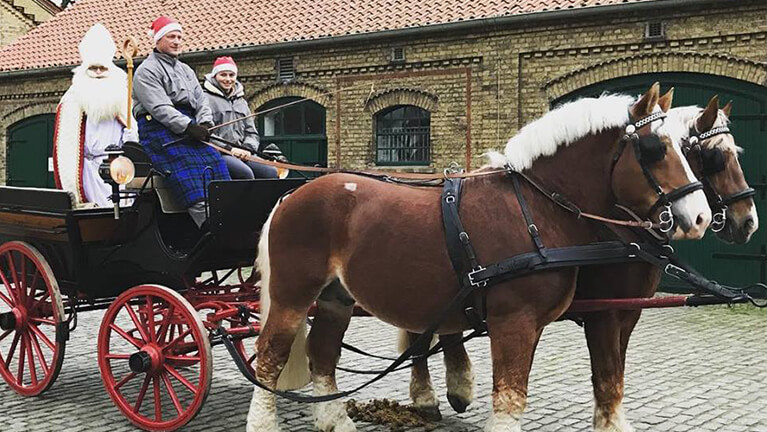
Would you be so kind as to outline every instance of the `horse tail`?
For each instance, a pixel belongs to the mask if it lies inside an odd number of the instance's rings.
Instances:
[[[294,340],[288,360],[280,374],[276,389],[281,390],[294,390],[306,386],[311,380],[308,357],[306,350],[307,333],[305,324],[301,324]],[[263,330],[269,313],[270,303],[270,268],[269,245],[269,232],[272,219],[279,205],[279,202],[272,211],[263,227],[258,246],[258,253],[256,261],[256,265],[261,277],[260,302],[260,323]]]

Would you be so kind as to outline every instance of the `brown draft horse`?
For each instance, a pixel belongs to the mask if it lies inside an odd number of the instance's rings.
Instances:
[[[456,277],[448,258],[441,217],[440,190],[393,185],[357,175],[335,174],[318,179],[297,190],[273,210],[260,238],[257,265],[262,277],[262,312],[267,318],[257,343],[256,377],[268,387],[300,387],[310,369],[315,395],[336,393],[335,369],[340,353],[342,338],[351,317],[354,301],[382,320],[409,331],[423,332],[458,292]],[[496,159],[541,181],[549,188],[558,191],[590,213],[607,214],[617,201],[640,214],[646,214],[658,198],[645,177],[634,147],[619,144],[630,119],[641,119],[658,110],[659,91],[657,83],[639,99],[615,95],[577,101],[551,112],[521,131],[522,141],[512,141]],[[544,327],[562,315],[574,297],[578,268],[542,272],[495,285],[487,290],[487,322],[490,333],[494,383],[492,413],[487,429],[492,432],[520,430],[520,419],[526,405],[528,377],[535,348]],[[490,263],[531,250],[531,240],[509,177],[502,172],[467,179],[463,188],[462,219],[480,261]],[[598,239],[591,225],[563,212],[526,183],[521,190],[538,222],[544,244],[549,248],[585,244]],[[666,155],[646,168],[666,193],[696,181],[679,147],[669,137],[659,120],[638,129],[641,136],[655,135]],[[688,229],[675,235],[681,238],[701,238],[712,216],[700,189],[674,201],[671,211]],[[246,425],[249,431],[269,432],[278,430],[275,399],[271,393],[255,388]],[[340,400],[314,404],[314,421],[319,430],[341,432],[356,431]],[[456,309],[444,319],[437,333],[456,334],[469,327],[464,314]],[[307,342],[303,341],[307,311],[316,300],[318,310]]]
[[[687,158],[696,176],[704,181],[706,194],[713,213],[721,215],[722,224],[716,233],[722,240],[739,244],[746,243],[758,228],[758,218],[752,196],[741,192],[750,190],[738,161],[738,149],[730,133],[724,130],[692,146],[690,136],[690,131],[707,132],[726,127],[732,106],[730,102],[719,111],[718,97],[714,96],[704,110],[696,106],[675,108],[668,111],[674,94],[672,89],[659,99],[659,104],[668,114],[668,127],[675,139],[682,143]],[[594,430],[627,432],[632,430],[622,410],[623,382],[626,349],[630,335],[642,311],[612,311],[582,314],[591,355],[595,400]],[[581,299],[650,297],[655,294],[660,278],[659,269],[641,263],[624,265],[596,266],[580,269],[575,297]],[[449,402],[456,411],[463,412],[473,398],[473,375],[470,361],[461,342],[461,335],[439,335],[445,349],[444,357]],[[410,394],[414,404],[425,415],[433,419],[441,418],[436,397],[432,387],[427,362],[415,363],[411,373]],[[400,342],[412,341],[418,335],[408,334]],[[729,196],[738,199],[723,204]]]

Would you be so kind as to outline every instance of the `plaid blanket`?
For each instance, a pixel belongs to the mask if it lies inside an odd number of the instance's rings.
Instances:
[[[165,181],[182,204],[187,207],[205,200],[205,188],[211,180],[231,180],[222,156],[214,149],[201,143],[187,139],[167,146],[163,145],[180,138],[160,123],[147,115],[141,115],[137,120],[141,145],[149,156],[153,164],[154,168],[162,172],[171,172]],[[191,110],[176,107],[181,113],[191,118],[195,122]]]

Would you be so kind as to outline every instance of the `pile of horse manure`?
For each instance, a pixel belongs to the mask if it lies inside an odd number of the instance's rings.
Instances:
[[[354,399],[350,399],[346,403],[347,412],[351,419],[356,421],[360,421],[389,426],[392,432],[400,432],[411,427],[424,427],[427,431],[436,429],[437,425],[426,420],[420,415],[414,407],[400,405],[398,402],[386,399],[375,399],[365,403],[358,403]]]

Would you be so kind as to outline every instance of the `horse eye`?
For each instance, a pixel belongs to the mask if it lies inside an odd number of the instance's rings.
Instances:
[[[667,148],[657,135],[649,135],[641,138],[639,143],[640,155],[640,161],[645,164],[650,164],[658,162],[664,159],[666,154]]]
[[[726,163],[724,155],[720,149],[715,148],[713,149],[704,149],[701,151],[702,169],[702,173],[704,176],[714,174],[725,170]]]

